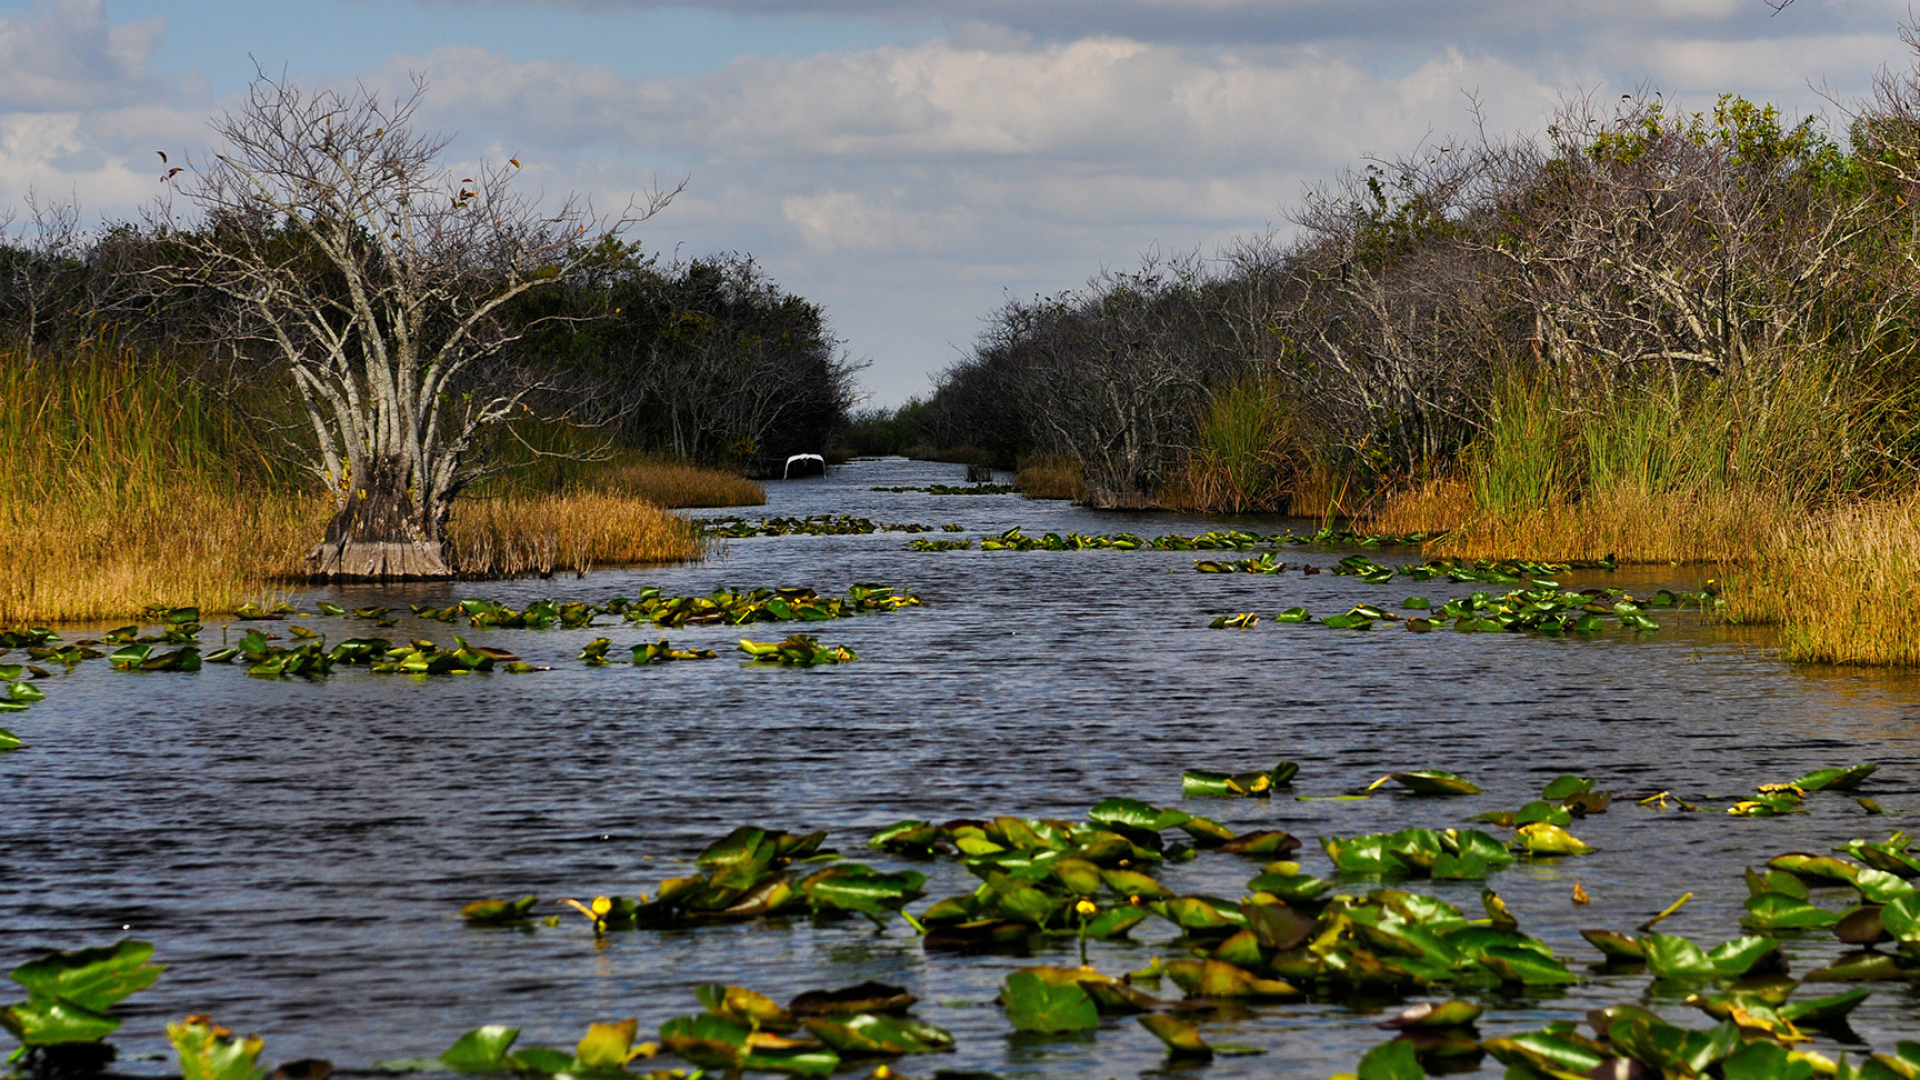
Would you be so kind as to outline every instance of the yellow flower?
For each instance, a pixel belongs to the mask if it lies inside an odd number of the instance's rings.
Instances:
[[[1096,904],[1092,901],[1088,899],[1082,899],[1076,904],[1075,909],[1081,916],[1090,916],[1096,913],[1098,909]]]
[[[611,899],[605,896],[598,896],[592,902],[591,909],[595,918],[602,918],[611,911],[613,905]]]

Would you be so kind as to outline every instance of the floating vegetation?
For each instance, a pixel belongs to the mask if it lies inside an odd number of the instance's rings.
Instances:
[[[122,1020],[108,1013],[127,996],[152,985],[165,968],[148,963],[154,950],[150,943],[129,939],[110,946],[49,954],[14,969],[9,977],[27,990],[28,1000],[0,1008],[0,1026],[22,1044],[13,1060],[43,1055],[53,1049],[100,1043],[120,1027]],[[104,1064],[106,1057],[92,1059]]]
[[[218,1025],[209,1016],[195,1015],[166,1026],[167,1036],[176,1053],[183,1080],[258,1080],[266,1071],[256,1061],[264,1048],[263,1040],[253,1034],[241,1037]],[[303,1064],[326,1066],[322,1076],[331,1071],[331,1066],[317,1061]],[[292,1066],[283,1066],[278,1075],[294,1073]]]
[[[875,486],[870,489],[875,492],[904,493],[922,493],[940,496],[992,495],[1017,494],[1019,490],[1015,485],[988,483],[982,484],[960,485],[937,484],[925,486]]]
[[[538,904],[538,896],[529,895],[513,901],[492,899],[476,901],[461,908],[459,914],[469,925],[484,926],[513,925],[524,924],[530,919],[532,910]]]
[[[699,521],[702,536],[739,539],[760,536],[815,535],[860,535],[885,532],[920,533],[935,531],[936,526],[911,523],[879,523],[867,518],[844,515],[816,515],[805,517],[779,517],[750,520],[735,516],[703,519]]]
[[[928,552],[934,552],[964,550],[971,550],[974,546],[972,540],[952,540],[919,538],[908,542],[909,550]]]
[[[472,1074],[516,1074],[526,1077],[565,1076],[588,1078],[630,1078],[634,1080],[664,1080],[685,1075],[677,1073],[633,1074],[627,1066],[637,1059],[653,1056],[659,1049],[651,1044],[634,1045],[638,1032],[637,1017],[614,1023],[592,1023],[572,1052],[543,1047],[514,1048],[520,1029],[493,1024],[472,1030],[461,1037],[433,1063],[456,1072]],[[414,1062],[395,1063],[407,1072],[422,1068]]]
[[[1220,615],[1209,623],[1210,629],[1247,629],[1257,625],[1260,620],[1258,615],[1251,612],[1244,613]]]
[[[742,638],[737,647],[755,662],[778,664],[788,666],[810,666],[850,662],[859,658],[853,650],[845,646],[823,646],[812,635],[795,634],[778,643],[762,643]]]
[[[1341,874],[1472,880],[1484,879],[1490,872],[1511,865],[1514,861],[1508,844],[1480,830],[1435,830],[1411,827],[1395,832],[1363,835],[1345,839],[1321,837],[1321,846]]]
[[[647,664],[691,660],[712,659],[716,657],[715,651],[708,649],[676,649],[671,646],[666,638],[662,638],[656,643],[634,645],[631,651],[633,664]]]
[[[1077,533],[1070,533],[1065,536],[1049,532],[1038,538],[1026,536],[1018,525],[995,536],[981,539],[980,548],[987,551],[1013,550],[1020,551],[1045,550],[1051,551],[1108,549],[1135,550],[1145,547],[1145,541],[1133,534],[1120,534],[1087,536]]]
[[[704,872],[662,881],[654,899],[598,896],[588,905],[575,900],[561,900],[589,918],[596,934],[641,929],[663,929],[801,913],[825,917],[859,914],[879,920],[919,896],[926,877],[915,871],[891,873],[840,860],[838,853],[823,849],[824,831],[801,835],[743,825],[707,846],[695,860]],[[508,909],[525,901],[485,901],[464,908],[488,917],[483,924],[516,922]],[[803,876],[795,867],[810,863],[830,864]]]
[[[1195,570],[1204,573],[1228,573],[1279,574],[1287,568],[1285,563],[1275,561],[1271,552],[1267,552],[1255,557],[1229,561],[1195,560]]]
[[[1453,773],[1437,770],[1417,770],[1390,774],[1375,782],[1372,787],[1377,787],[1390,780],[1416,794],[1427,795],[1472,795],[1482,793],[1479,787]]]
[[[1332,629],[1367,630],[1380,622],[1403,622],[1409,631],[1427,632],[1450,624],[1455,631],[1486,633],[1530,630],[1551,635],[1592,635],[1612,625],[1641,632],[1657,631],[1660,623],[1643,613],[1652,603],[1639,601],[1623,590],[1596,588],[1573,592],[1551,587],[1515,590],[1497,598],[1484,590],[1448,601],[1436,610],[1426,598],[1410,597],[1405,606],[1423,614],[1400,616],[1368,603],[1356,604],[1346,614],[1323,617],[1321,624]],[[1275,622],[1312,622],[1307,609],[1294,607],[1274,617]],[[1662,590],[1673,607],[1672,597],[1698,594],[1675,594]]]
[[[1562,827],[1569,825],[1575,817],[1604,813],[1612,803],[1612,793],[1595,790],[1595,781],[1564,774],[1545,785],[1541,798],[1527,803],[1516,811],[1490,811],[1476,816],[1473,821],[1494,824],[1505,828],[1517,829],[1539,823]]]
[[[1268,797],[1275,788],[1290,786],[1300,767],[1292,761],[1283,761],[1272,770],[1231,773],[1187,769],[1182,775],[1183,794],[1190,797]]]
[[[891,611],[922,603],[917,597],[879,584],[852,585],[846,598],[823,597],[808,588],[758,589],[748,592],[717,591],[705,597],[667,597],[655,589],[644,590],[636,600],[621,602],[621,613],[628,622],[646,622],[670,628],[688,625],[743,625],[754,622],[793,621],[826,621],[863,613]]]
[[[1787,1080],[1817,1076],[1856,1080],[1908,1077],[1920,1074],[1920,1043],[1901,1042],[1895,1055],[1871,1054],[1856,1068],[1842,1055],[1838,1061],[1794,1046],[1808,1039],[1786,1014],[1793,1011],[1801,1024],[1836,1010],[1841,1017],[1859,1001],[1834,998],[1789,1005],[1781,1004],[1797,984],[1786,978],[1750,990],[1690,996],[1687,1000],[1721,1022],[1706,1031],[1673,1024],[1638,1004],[1618,1004],[1587,1013],[1593,1037],[1581,1035],[1573,1023],[1556,1023],[1537,1031],[1481,1041],[1474,1047],[1507,1067],[1508,1077],[1653,1076],[1711,1076],[1734,1080]],[[1338,1074],[1333,1080],[1418,1080],[1433,1043],[1404,1034],[1366,1053],[1355,1074]]]

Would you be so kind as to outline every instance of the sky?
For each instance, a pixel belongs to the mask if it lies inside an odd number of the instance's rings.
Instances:
[[[750,252],[790,291],[822,304],[876,407],[930,392],[936,373],[964,356],[993,310],[1006,301],[1077,287],[1102,268],[1134,265],[1148,251],[1216,253],[1237,238],[1285,230],[1308,188],[1348,167],[1470,134],[1478,121],[1494,134],[1539,131],[1567,100],[1652,89],[1693,110],[1730,91],[1841,125],[1878,70],[1911,71],[1915,58],[1898,34],[1909,0],[1798,0],[1778,13],[1759,0],[695,0],[0,0],[0,207],[73,199],[89,222],[129,217],[159,193],[160,150],[176,162],[213,149],[208,124],[261,72],[309,86],[399,88],[417,74],[429,84],[419,123],[450,136],[449,165],[519,158],[522,181],[556,201],[573,191],[615,208],[649,185],[687,183],[684,193],[631,237],[666,256]]]

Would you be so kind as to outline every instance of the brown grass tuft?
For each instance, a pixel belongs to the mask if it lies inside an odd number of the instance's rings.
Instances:
[[[31,508],[12,501],[0,516],[0,565],[9,569],[0,579],[0,626],[122,619],[138,616],[148,605],[197,606],[210,616],[230,612],[243,603],[271,601],[277,587],[295,578],[331,513],[323,498],[281,494],[246,497],[184,486],[171,490],[158,506],[138,497],[116,504],[94,500],[61,501]]]
[[[1920,608],[1920,495],[1896,499],[1854,502],[1809,517],[1787,518],[1762,531],[1764,551],[1744,565],[1728,569],[1725,594],[1730,618],[1738,622],[1778,624],[1781,656],[1789,661],[1912,667],[1920,665],[1920,633],[1913,628],[1913,612]]]
[[[1801,513],[1784,497],[1769,489],[1743,487],[1711,493],[1679,491],[1652,493],[1633,485],[1589,494],[1581,502],[1528,509],[1490,510],[1479,506],[1468,483],[1444,479],[1389,499],[1383,508],[1363,522],[1369,532],[1449,531],[1427,547],[1431,554],[1467,558],[1523,558],[1553,561],[1615,557],[1623,563],[1727,563],[1751,559],[1762,551],[1770,528]]]
[[[1066,457],[1035,457],[1021,460],[1015,479],[1015,485],[1024,497],[1038,499],[1067,499],[1084,502],[1089,496],[1081,467],[1077,460]]]
[[[589,491],[640,499],[663,508],[703,508],[762,505],[766,502],[766,490],[759,484],[732,473],[673,460],[624,457],[597,470],[581,485]]]
[[[468,500],[459,504],[445,534],[448,563],[462,576],[501,577],[533,573],[545,576],[560,570],[579,574],[596,567],[665,563],[692,560],[705,550],[694,525],[644,498],[607,492],[575,491],[551,495],[526,495],[503,499]]]

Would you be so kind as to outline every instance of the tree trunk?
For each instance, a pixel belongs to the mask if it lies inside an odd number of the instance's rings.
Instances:
[[[330,520],[324,539],[307,558],[307,572],[313,579],[343,581],[382,581],[450,578],[454,575],[444,559],[438,521],[428,520],[410,492],[410,471],[400,461],[388,460],[372,467],[343,508]]]

